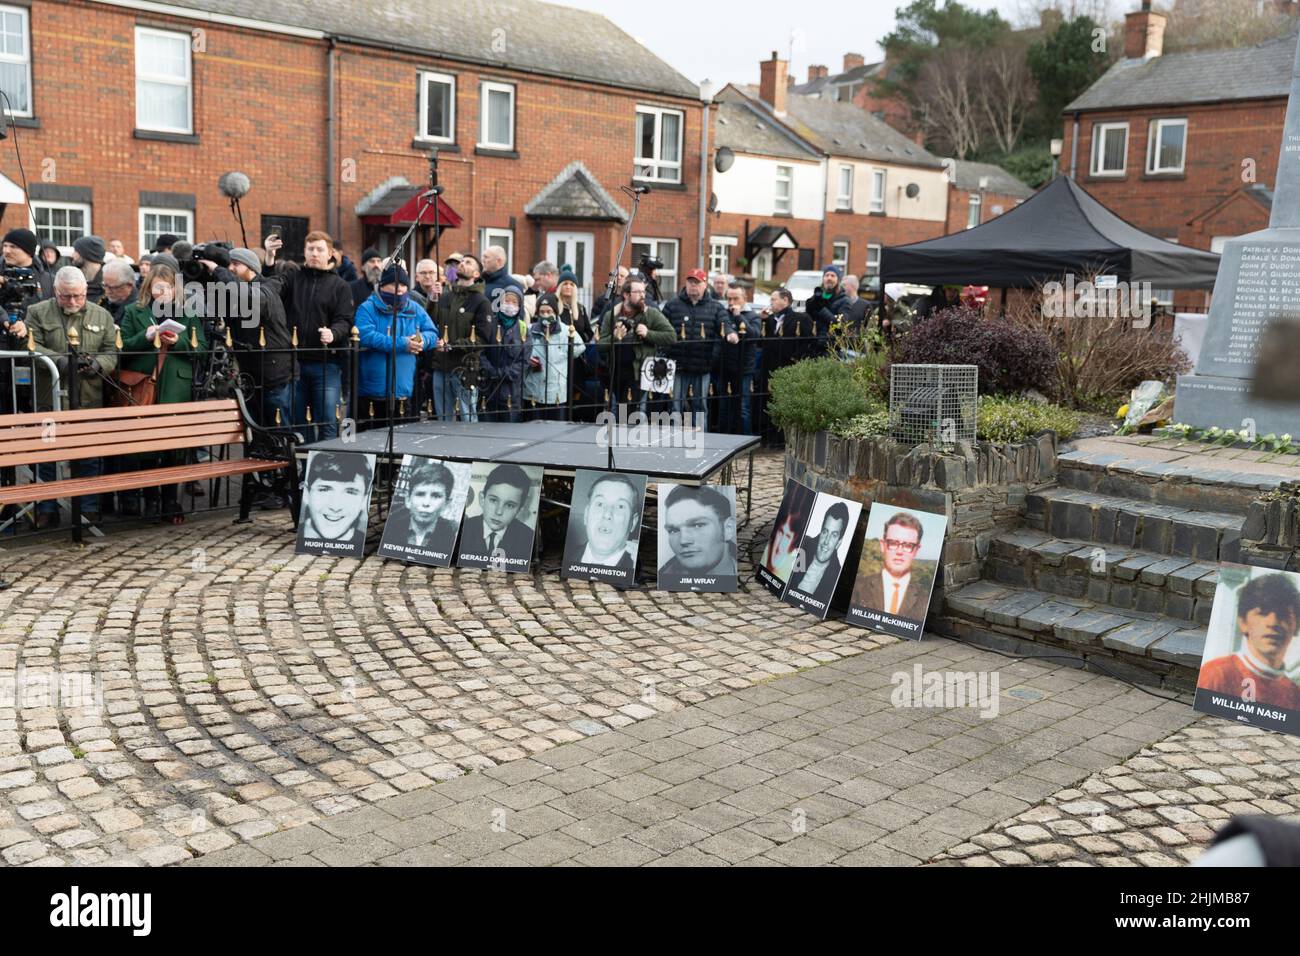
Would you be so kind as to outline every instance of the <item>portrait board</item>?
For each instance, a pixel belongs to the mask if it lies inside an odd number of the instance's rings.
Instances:
[[[876,502],[872,505],[867,522],[849,609],[846,618],[849,623],[905,638],[921,639],[936,576],[946,528],[946,516]]]
[[[734,486],[703,485],[699,486],[660,482],[658,486],[658,589],[671,591],[732,592],[737,591],[736,498]]]
[[[377,554],[381,557],[437,567],[450,567],[455,553],[456,539],[469,491],[471,467],[469,463],[448,461],[405,454],[398,474],[389,513]]]
[[[582,580],[601,581],[625,589],[635,584],[636,558],[639,545],[647,480],[646,476],[580,469],[575,474],[561,577]]]
[[[1292,734],[1300,734],[1300,642],[1295,641],[1300,615],[1300,574],[1228,563],[1220,566],[1194,702],[1195,710],[1266,729]]]
[[[375,455],[357,453],[313,450],[308,453],[304,480],[296,549],[297,553],[363,558],[375,464]]]
[[[543,469],[539,466],[525,466],[509,463],[474,462],[471,469],[470,490],[467,498],[457,551],[456,567],[527,573],[530,567],[539,506]]]
[[[783,600],[824,620],[829,611],[862,509],[862,503],[824,493],[818,493],[799,546],[796,550],[796,560],[790,572]]]
[[[817,497],[816,491],[791,478],[786,481],[785,492],[770,535],[756,571],[757,580],[771,593],[778,598],[783,597],[792,570],[798,559],[798,550]]]

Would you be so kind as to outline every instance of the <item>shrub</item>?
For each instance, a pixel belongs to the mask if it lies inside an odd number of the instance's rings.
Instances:
[[[834,427],[835,433],[847,438],[862,439],[884,437],[890,434],[889,413],[885,410],[876,410],[859,415]]]
[[[1081,416],[1076,412],[1061,406],[1041,403],[1025,398],[1001,397],[983,397],[980,402],[977,423],[977,436],[981,439],[996,442],[1017,442],[1025,440],[1045,430],[1055,431],[1059,440],[1067,440],[1078,430]]]
[[[984,394],[1001,394],[1021,392],[1027,389],[1047,389],[1052,385],[1056,362],[1056,352],[1049,338],[1041,332],[1014,325],[1004,320],[986,317],[978,310],[957,306],[936,313],[914,325],[903,342],[899,361],[911,364],[977,365],[979,372],[979,391]]]
[[[871,405],[855,381],[851,367],[830,356],[804,360],[776,371],[771,378],[771,398],[767,407],[772,420],[782,429],[793,427],[803,432],[817,432],[871,410]]]
[[[835,324],[830,328],[828,346],[831,354],[840,356],[849,366],[858,389],[873,404],[884,404],[888,402],[890,351],[880,331],[874,328],[854,330]]]

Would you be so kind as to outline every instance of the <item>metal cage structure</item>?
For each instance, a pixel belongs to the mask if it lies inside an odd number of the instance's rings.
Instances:
[[[949,446],[959,442],[974,442],[976,435],[978,400],[978,367],[974,365],[896,364],[890,367],[890,391],[889,412],[891,437],[898,442],[913,445],[924,443]]]

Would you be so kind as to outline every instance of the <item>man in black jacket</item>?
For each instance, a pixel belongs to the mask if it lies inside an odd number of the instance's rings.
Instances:
[[[377,249],[371,247],[363,250],[361,266],[361,276],[350,283],[350,288],[354,310],[374,292],[383,269],[383,258]]]
[[[821,287],[808,298],[805,304],[805,311],[812,318],[817,342],[821,346],[825,346],[831,325],[836,321],[837,317],[849,311],[850,301],[841,285],[842,269],[833,263],[823,268],[823,278]]]
[[[240,290],[241,305],[246,299],[250,313],[233,318],[229,323],[240,369],[253,380],[254,391],[249,407],[254,419],[265,427],[275,427],[277,411],[281,426],[288,427],[293,420],[292,383],[296,376],[292,343],[283,304],[279,296],[269,292],[262,279],[260,262],[253,250],[238,247],[230,252],[230,272],[234,279],[249,288]]]
[[[771,294],[771,309],[761,318],[762,340],[760,361],[754,389],[755,419],[764,447],[778,447],[784,442],[782,432],[770,419],[767,408],[770,397],[771,377],[779,369],[795,363],[816,349],[816,341],[812,334],[812,321],[808,315],[794,311],[792,294],[782,286]]]
[[[707,272],[695,267],[687,272],[685,289],[663,305],[662,312],[673,327],[677,340],[669,350],[669,355],[676,361],[676,373],[673,385],[675,410],[685,418],[688,413],[696,417],[690,422],[707,429],[710,373],[718,360],[721,342],[725,338],[733,345],[740,340],[728,321],[726,308],[707,294]]]
[[[443,421],[454,421],[458,410],[461,421],[478,422],[478,380],[482,348],[495,339],[495,323],[480,275],[481,265],[474,256],[462,256],[457,264],[457,278],[449,290],[443,291],[430,314],[439,331],[439,340],[432,359],[432,388],[437,417]]]
[[[843,315],[842,325],[847,333],[854,335],[859,335],[866,331],[867,319],[870,303],[859,295],[860,284],[857,276],[851,274],[844,277],[842,287],[849,303]]]
[[[264,279],[263,290],[279,296],[284,306],[289,329],[294,340],[299,371],[299,386],[296,390],[293,420],[308,441],[325,440],[338,437],[337,418],[342,389],[343,367],[348,362],[354,309],[348,284],[333,271],[330,262],[333,244],[330,235],[321,231],[313,231],[307,235],[304,248],[304,265],[291,269],[282,263],[275,274]],[[273,234],[263,243],[272,264],[283,240]],[[309,410],[312,417],[312,426],[306,425]]]
[[[720,346],[713,402],[715,413],[710,424],[710,430],[730,434],[749,434],[749,389],[753,379],[756,342],[758,337],[760,320],[748,307],[744,289],[735,284],[726,289],[727,320],[735,335],[724,338]]]

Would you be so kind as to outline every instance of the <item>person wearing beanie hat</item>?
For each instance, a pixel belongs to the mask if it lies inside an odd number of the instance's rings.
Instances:
[[[372,247],[368,247],[363,251],[360,265],[361,273],[360,277],[350,283],[354,306],[358,307],[369,297],[380,282],[381,276],[384,270],[384,258],[378,250]]]
[[[553,292],[545,292],[536,297],[535,320],[529,328],[530,351],[523,389],[524,415],[529,420],[564,420],[564,412],[569,393],[569,374],[571,366],[575,368],[584,346],[572,326],[561,321],[559,300]]]
[[[261,261],[253,250],[241,247],[230,250],[229,257],[231,262],[232,268],[235,263],[239,263],[247,267],[252,273],[260,275],[262,270]]]
[[[397,423],[418,420],[419,411],[412,402],[418,354],[437,348],[438,331],[428,313],[414,302],[409,295],[409,275],[399,262],[391,262],[380,272],[378,289],[367,297],[358,307],[354,319],[361,349],[357,385],[359,426],[363,429],[388,426],[387,410],[389,394],[395,398],[393,412]],[[394,348],[396,352],[396,368],[391,368]],[[396,312],[396,341],[393,333]]]
[[[35,233],[25,228],[15,228],[7,232],[3,239],[3,243],[15,245],[24,252],[30,260],[35,258],[39,247],[39,240]]]
[[[38,238],[29,229],[12,229],[4,236],[2,248],[6,267],[34,269],[39,289],[20,303],[21,316],[26,316],[29,308],[38,302],[53,297],[53,274],[43,270],[33,258],[38,248]],[[3,360],[0,364],[0,415],[34,411],[31,389],[15,389],[13,381],[15,367],[30,375],[30,364]],[[4,311],[0,311],[0,350],[18,352],[26,351],[29,330],[25,318],[21,317],[12,320]],[[0,484],[11,485],[16,481],[16,471],[9,467],[0,470]],[[15,511],[15,506],[3,506],[0,510],[0,522],[7,520]]]
[[[520,320],[525,318],[523,291],[516,285],[504,285],[493,307],[496,321],[493,339],[482,352],[480,361],[484,379],[483,392],[486,411],[482,420],[518,422],[522,420],[523,378],[529,366],[531,343],[527,333],[527,326]]]
[[[253,390],[249,407],[252,418],[264,427],[276,427],[276,412],[281,426],[288,427],[294,420],[292,387],[297,376],[291,337],[284,305],[279,295],[271,293],[263,282],[261,261],[253,250],[245,248],[230,249],[230,273],[237,282],[250,284],[252,295],[239,298],[252,304],[252,314],[229,324],[240,369],[252,379]],[[261,504],[268,507],[282,506],[280,499],[267,497]]]
[[[103,296],[101,273],[106,251],[104,240],[98,236],[82,236],[73,242],[72,264],[81,269],[87,280],[87,301],[98,302]]]
[[[805,311],[812,319],[817,343],[819,347],[825,346],[829,337],[829,330],[839,316],[849,311],[852,304],[842,286],[842,268],[833,262],[823,268],[822,285],[805,301]]]

